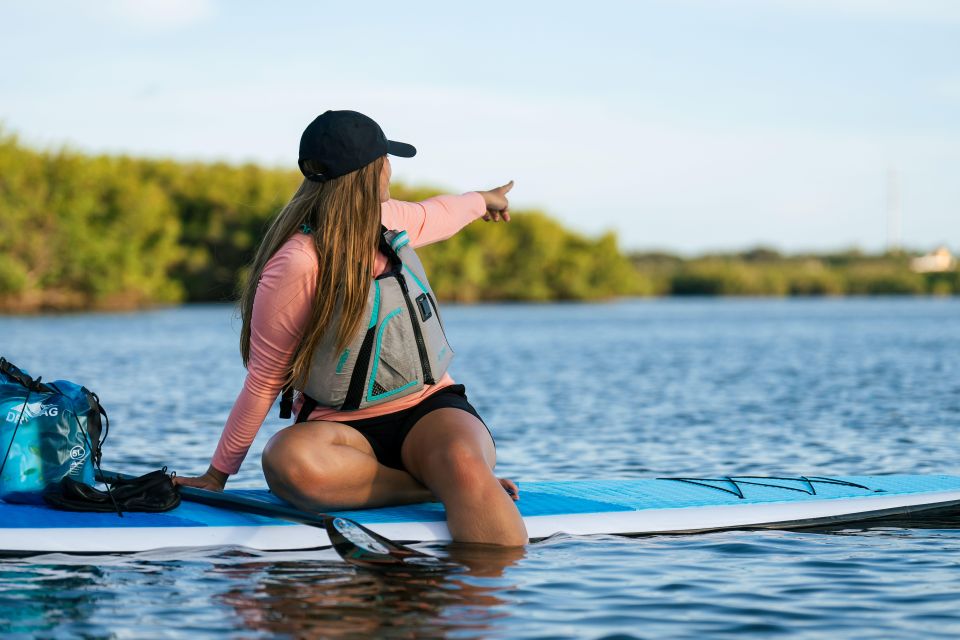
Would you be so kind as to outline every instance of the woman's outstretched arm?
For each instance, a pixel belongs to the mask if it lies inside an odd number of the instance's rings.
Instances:
[[[470,223],[478,219],[498,221],[509,221],[509,204],[506,195],[513,186],[513,181],[492,190],[470,192],[460,195],[443,195],[432,197],[420,202],[408,202],[390,199],[382,204],[382,222],[388,229],[405,229],[410,237],[411,245],[415,248],[444,240],[452,236]]]

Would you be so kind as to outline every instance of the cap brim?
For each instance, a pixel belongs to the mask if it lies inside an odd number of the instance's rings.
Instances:
[[[416,148],[410,144],[389,140],[387,142],[387,148],[388,154],[400,157],[410,158],[416,156]]]

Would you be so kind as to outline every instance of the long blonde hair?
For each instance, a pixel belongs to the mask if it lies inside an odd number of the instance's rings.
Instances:
[[[372,276],[374,256],[380,234],[381,210],[379,183],[384,157],[380,157],[358,170],[320,183],[305,179],[289,202],[271,222],[253,260],[247,281],[242,285],[240,300],[242,323],[240,346],[244,366],[248,364],[250,356],[251,322],[255,294],[267,262],[293,234],[301,232],[302,225],[309,225],[318,257],[318,277],[310,319],[287,373],[287,382],[296,386],[306,382],[313,352],[328,331],[334,331],[336,350],[341,351],[347,346],[361,322]],[[311,167],[308,161],[307,169],[322,172],[322,168]],[[342,311],[335,319],[338,306]]]

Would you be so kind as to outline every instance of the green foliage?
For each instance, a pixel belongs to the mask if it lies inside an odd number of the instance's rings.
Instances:
[[[296,171],[267,169],[250,164],[240,166],[86,155],[65,149],[40,153],[21,146],[15,136],[0,130],[0,310],[114,308],[183,301],[231,300],[269,220],[287,201],[302,179]],[[580,300],[653,293],[651,282],[620,253],[613,233],[593,240],[567,231],[542,213],[517,213],[511,224],[475,223],[449,240],[423,250],[438,297],[463,301],[492,300]],[[435,195],[434,189],[393,186],[393,197],[416,201]]]
[[[789,295],[798,296],[840,295],[845,293],[845,285],[842,276],[835,271],[827,269],[820,261],[810,261],[791,271],[787,279]]]
[[[27,284],[28,278],[28,273],[26,268],[16,257],[4,254],[0,254],[0,295],[18,294],[23,291]]]
[[[910,255],[903,252],[889,253],[877,256],[869,256],[854,250],[821,256],[785,256],[771,250],[763,248],[729,255],[716,254],[687,260],[666,254],[637,254],[630,257],[637,271],[666,285],[658,289],[660,294],[675,295],[809,296],[820,295],[914,295],[923,294],[950,295],[960,293],[960,274],[954,272],[920,275],[909,270]]]
[[[184,257],[175,263],[169,275],[182,285],[190,301],[220,301],[233,299],[239,273],[251,260],[268,221],[287,201],[302,179],[295,172],[265,169],[251,164],[236,167],[224,164],[176,163],[172,161],[144,161],[148,172],[170,198],[182,227],[180,241]]]
[[[541,212],[511,213],[511,223],[474,223],[446,241],[425,247],[418,251],[430,276],[431,284],[441,299],[468,302],[487,300],[527,301],[586,300],[652,293],[652,286],[648,279],[637,271],[618,249],[616,237],[612,232],[593,240],[571,232]],[[391,187],[393,197],[408,200],[422,200],[437,193],[430,190]]]
[[[954,272],[936,273],[925,274],[925,287],[932,295],[943,296],[956,294],[960,294],[960,271],[952,271]]]
[[[418,251],[430,276],[431,284],[441,299],[468,302],[496,300],[519,301],[589,300],[624,296],[653,294],[651,280],[636,270],[618,248],[616,234],[610,233],[591,239],[569,231],[542,212],[514,212],[509,223],[474,223],[446,241],[425,247]],[[391,186],[393,197],[410,201],[422,200],[437,194],[436,190]]]
[[[865,295],[896,294],[919,294],[926,293],[925,279],[920,274],[916,274],[904,269],[900,269],[893,265],[877,264],[850,265],[845,271],[846,287],[847,293]]]
[[[672,279],[672,293],[679,295],[728,295],[743,296],[766,295],[785,295],[787,291],[787,284],[778,272],[763,268],[759,268],[738,260],[707,259],[689,263],[680,268]]]
[[[269,220],[287,201],[303,178],[296,172],[251,165],[206,164],[81,154],[67,149],[39,152],[26,148],[0,126],[0,310],[27,311],[42,309],[128,308],[147,304],[231,300]],[[918,275],[909,270],[910,253],[900,251],[871,256],[855,249],[823,255],[786,256],[765,246],[729,255],[717,254],[690,259],[663,253],[645,253],[624,257],[612,232],[593,239],[568,231],[543,212],[516,212],[509,224],[476,222],[446,241],[420,251],[439,298],[464,302],[495,300],[586,300],[639,295],[705,295],[768,296],[915,294],[951,295],[960,293],[960,272]],[[432,188],[392,185],[392,197],[415,202],[437,194]]]
[[[143,163],[123,157],[86,156],[66,150],[44,153],[33,152],[20,146],[15,136],[0,132],[0,253],[5,257],[0,267],[3,296],[0,307],[13,309],[52,308],[127,307],[146,302],[173,302],[181,299],[180,287],[169,279],[166,266],[179,258],[179,221],[167,194],[143,173]]]

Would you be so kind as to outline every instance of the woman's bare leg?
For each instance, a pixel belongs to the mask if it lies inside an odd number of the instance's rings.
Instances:
[[[323,421],[312,421],[292,425],[275,434],[266,445],[262,459],[264,474],[270,489],[278,496],[302,509],[315,511],[324,509],[376,507],[393,504],[405,504],[432,500],[434,495],[408,473],[380,465],[369,443],[358,431],[345,424]]]
[[[456,408],[447,407],[432,411],[420,419],[411,430],[404,442],[401,453],[405,467],[443,502],[446,510],[448,527],[454,541],[516,546],[526,544],[528,538],[524,523],[513,501],[493,473],[496,460],[495,448],[491,436],[482,422],[470,413]]]

